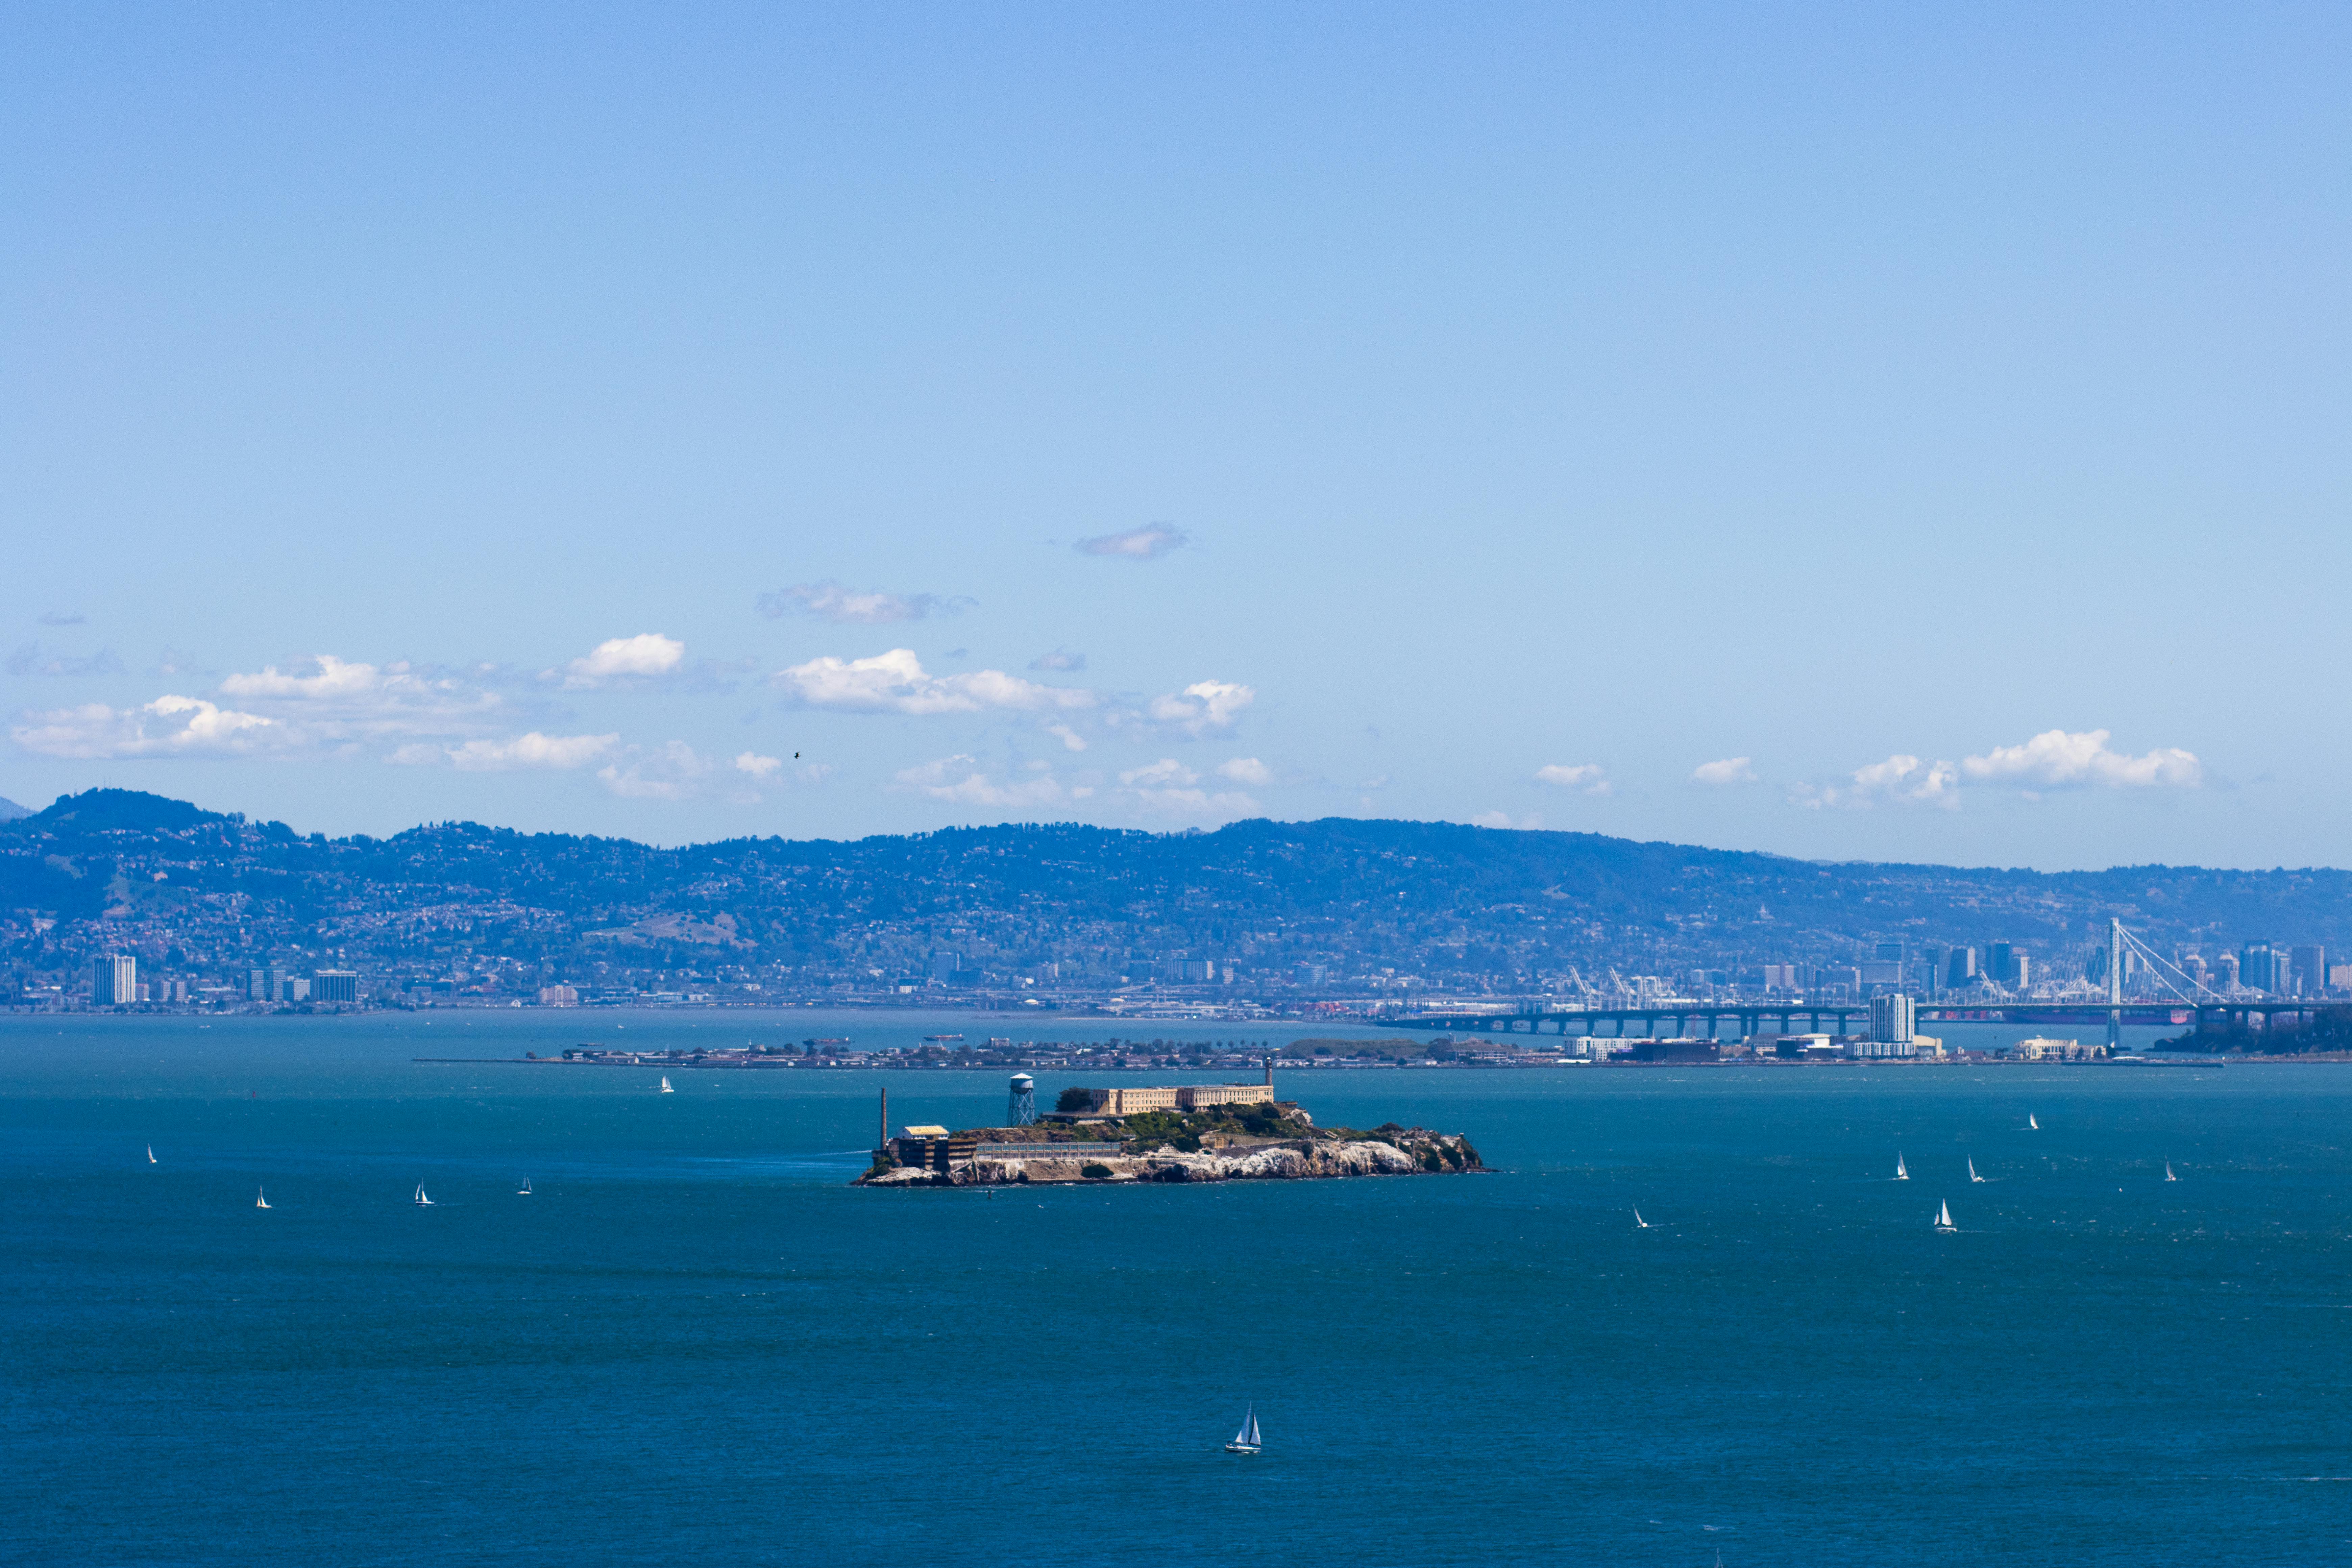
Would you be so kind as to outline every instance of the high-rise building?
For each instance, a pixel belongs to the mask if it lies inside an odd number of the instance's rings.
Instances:
[[[2010,960],[2011,977],[2007,983],[2015,988],[2021,990],[2031,985],[2031,956],[2021,952],[2013,952]]]
[[[1901,963],[1906,956],[1905,943],[1900,940],[1874,943],[1873,957],[1877,961]]]
[[[2238,955],[2225,952],[2218,954],[2214,962],[2214,988],[2226,993],[2236,990],[2242,983],[2241,966]]]
[[[1984,969],[1988,978],[2002,985],[2013,984],[2013,948],[2008,942],[1995,942],[1987,948],[1984,962]]]
[[[936,950],[929,955],[929,971],[930,977],[950,982],[961,968],[961,955],[952,950]]]
[[[1979,976],[1978,951],[1974,947],[1960,946],[1951,949],[1948,962],[1947,985],[1956,989],[1965,987],[1974,983]]]
[[[2240,972],[2242,984],[2251,988],[2272,994],[2284,994],[2287,987],[2288,954],[2268,942],[2253,942],[2246,944],[2240,952]]]
[[[1914,1005],[1911,997],[1898,994],[1876,996],[1871,1001],[1872,1039],[1882,1042],[1906,1043],[1914,1038]]]
[[[2291,950],[2289,968],[2291,977],[2300,984],[2300,993],[2305,995],[2316,995],[2326,988],[2326,967],[2325,948],[2317,945],[2297,945]]]
[[[94,1005],[129,1005],[140,1000],[135,955],[110,954],[96,959],[93,971],[92,1001]]]
[[[314,1001],[350,1004],[356,1004],[359,999],[358,984],[360,977],[356,972],[339,970],[320,970],[315,972],[311,979],[310,995]]]

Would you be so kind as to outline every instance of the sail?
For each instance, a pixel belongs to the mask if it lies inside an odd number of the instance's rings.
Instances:
[[[1954,1228],[1948,1211],[1948,1203],[1939,1204],[1939,1211],[1936,1222],[1937,1227],[1942,1229]]]
[[[1247,1415],[1244,1427],[1246,1442],[1253,1447],[1261,1446],[1260,1429],[1255,1418],[1253,1406]]]
[[[2038,1121],[2032,1113],[2029,1113],[2029,1128],[2032,1130],[2039,1130]]]
[[[1907,1168],[1902,1156],[1899,1152],[1895,1179],[1902,1180],[1908,1180]]]

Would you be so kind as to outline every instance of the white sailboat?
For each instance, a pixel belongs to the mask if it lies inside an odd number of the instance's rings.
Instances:
[[[1983,1183],[1986,1179],[1974,1171],[1972,1157],[1968,1162],[1968,1174],[1971,1183]]]
[[[263,1189],[257,1186],[256,1207],[266,1210],[271,1206],[266,1202],[266,1194]]]
[[[152,1164],[158,1163],[152,1152],[151,1143],[145,1147],[147,1162]]]
[[[1638,1228],[1651,1228],[1650,1224],[1641,1217],[1637,1205],[1633,1209],[1633,1215]]]
[[[2174,1182],[2178,1180],[2168,1160],[2165,1163],[2165,1173],[2164,1181],[2168,1182]]]
[[[420,1184],[416,1188],[412,1203],[419,1206],[433,1206],[433,1201],[426,1194],[425,1190]]]
[[[523,1184],[518,1192],[518,1195],[531,1195],[533,1191],[530,1177],[526,1177]]]
[[[1894,1179],[1900,1181],[1910,1180],[1905,1161],[1900,1152],[1898,1152],[1897,1168]]]
[[[2039,1124],[2033,1114],[2029,1112],[2029,1130],[2040,1131]]]
[[[1253,1455],[1258,1454],[1262,1447],[1260,1430],[1255,1419],[1253,1402],[1246,1412],[1244,1421],[1234,1438],[1224,1445],[1226,1452]]]
[[[1939,1203],[1939,1210],[1935,1221],[1934,1227],[1937,1232],[1956,1232],[1957,1228],[1949,1215],[1948,1202]]]
[[[659,1092],[666,1094],[676,1092],[665,1074],[660,1080]]]

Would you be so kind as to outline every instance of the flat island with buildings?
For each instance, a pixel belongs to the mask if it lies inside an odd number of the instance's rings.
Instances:
[[[1465,1136],[1387,1123],[1370,1131],[1319,1127],[1300,1105],[1276,1099],[1269,1068],[1265,1082],[1065,1089],[1051,1113],[1035,1110],[1034,1080],[1025,1073],[1013,1076],[1004,1125],[951,1131],[944,1126],[916,1124],[889,1131],[887,1090],[882,1098],[882,1139],[858,1184],[876,1186],[954,1186],[1066,1183],[1202,1182],[1465,1173],[1486,1168]]]

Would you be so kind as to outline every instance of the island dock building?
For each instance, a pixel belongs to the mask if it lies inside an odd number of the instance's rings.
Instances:
[[[1124,1116],[1156,1110],[1189,1111],[1231,1104],[1272,1103],[1276,1096],[1271,1083],[1098,1089],[1091,1090],[1090,1115]]]

